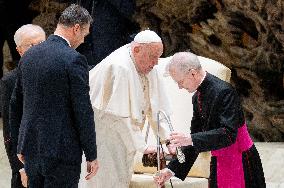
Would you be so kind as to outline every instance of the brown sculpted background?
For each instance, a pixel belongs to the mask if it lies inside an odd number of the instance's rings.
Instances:
[[[135,18],[142,28],[148,27],[157,30],[162,36],[166,46],[165,53],[166,56],[178,51],[189,50],[197,54],[214,59],[229,67],[232,71],[232,77],[231,81],[241,94],[243,104],[249,129],[255,140],[260,141],[284,141],[284,84],[283,73],[284,55],[283,51],[284,39],[284,22],[283,15],[284,1],[278,0],[201,0],[155,0],[151,1],[143,0],[137,0],[137,12]]]
[[[137,6],[134,18],[140,24],[141,28],[150,28],[158,32],[164,41],[165,47],[164,56],[172,55],[175,52],[189,50],[199,55],[214,59],[229,67],[232,71],[231,83],[235,86],[241,95],[249,130],[253,137],[257,141],[284,141],[284,55],[283,49],[284,41],[284,1],[280,0],[171,0],[136,0]],[[38,24],[44,28],[48,34],[52,33],[55,27],[56,19],[56,15],[62,11],[66,6],[66,1],[60,0],[35,0],[31,7],[41,12],[34,20],[34,24]]]

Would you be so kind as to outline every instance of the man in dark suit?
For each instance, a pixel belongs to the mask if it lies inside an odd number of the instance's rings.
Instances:
[[[1,102],[3,105],[1,106],[3,114],[3,134],[5,147],[12,171],[11,188],[18,188],[27,187],[27,177],[23,165],[19,160],[16,153],[12,151],[11,146],[10,130],[9,119],[9,105],[12,93],[17,77],[17,67],[11,71],[4,75],[0,82],[1,90]],[[28,24],[21,27],[15,32],[14,39],[16,45],[16,49],[21,56],[31,47],[45,40],[46,36],[44,30],[40,26]]]
[[[209,183],[209,188],[215,188],[219,187],[226,188],[232,187],[237,188],[266,188],[264,175],[260,158],[258,152],[251,139],[248,132],[240,100],[235,89],[228,83],[208,73],[203,70],[196,55],[189,52],[181,52],[174,55],[169,65],[169,72],[171,76],[176,82],[180,89],[185,89],[190,93],[195,92],[192,99],[193,107],[193,115],[191,123],[191,134],[187,134],[176,132],[172,133],[169,138],[173,147],[181,146],[185,155],[185,163],[179,163],[177,159],[172,160],[168,165],[168,167],[160,172],[159,176],[155,177],[156,183],[162,185],[166,180],[170,179],[173,175],[183,180],[185,179],[195,160],[200,152],[211,151],[212,156],[211,159]]]
[[[55,32],[44,42],[32,48],[24,54],[19,63],[18,79],[11,100],[10,107],[13,148],[18,143],[17,149],[18,157],[25,165],[25,169],[29,179],[28,184],[30,188],[41,188],[39,187],[51,188],[78,187],[83,149],[87,160],[87,169],[89,173],[86,177],[86,180],[94,176],[98,169],[95,126],[94,123],[94,117],[89,96],[89,91],[88,68],[86,58],[75,50],[84,40],[84,37],[89,33],[89,29],[92,19],[87,10],[77,5],[72,4],[64,10],[60,18]],[[17,116],[17,109],[23,109],[22,117]],[[19,139],[15,139],[17,134],[17,128],[20,124]]]

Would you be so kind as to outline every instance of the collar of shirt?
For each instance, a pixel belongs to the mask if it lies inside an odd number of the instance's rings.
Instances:
[[[71,45],[69,41],[64,37],[58,34],[53,34],[56,35],[62,38],[67,42],[70,47],[71,47]]]
[[[198,88],[204,80],[207,74],[207,71],[205,71],[205,73],[199,85],[198,84]]]
[[[202,79],[197,88],[194,92],[195,93],[203,82],[207,74],[207,71],[205,71],[205,73]]]

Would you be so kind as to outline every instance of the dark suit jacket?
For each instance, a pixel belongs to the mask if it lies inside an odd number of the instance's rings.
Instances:
[[[207,73],[207,74],[204,80],[198,88],[196,93],[193,96],[193,117],[191,123],[191,135],[194,146],[183,147],[186,158],[186,162],[181,164],[176,160],[169,163],[169,168],[174,172],[176,177],[184,180],[197,157],[199,152],[217,150],[232,145],[236,140],[238,128],[242,126],[245,121],[240,101],[236,91],[229,83],[223,81],[211,74]]]
[[[10,106],[11,120],[11,125],[13,129],[20,125],[18,145],[17,149],[18,153],[22,153],[27,158],[31,158],[48,157],[77,162],[81,162],[83,148],[88,161],[93,160],[97,158],[96,145],[96,138],[93,112],[89,96],[89,82],[87,61],[85,57],[70,47],[64,39],[55,35],[51,35],[46,41],[29,49],[20,60],[18,75],[18,79],[12,97]],[[21,103],[23,106],[23,114],[22,118],[17,115],[17,108],[21,108]],[[11,132],[16,134],[16,131]]]
[[[5,147],[6,151],[12,171],[17,172],[22,168],[23,168],[23,164],[19,161],[15,151],[13,153],[12,149],[11,136],[11,131],[9,121],[9,105],[11,97],[15,84],[17,76],[17,68],[9,72],[2,78],[0,83],[1,93],[1,97],[3,124],[3,134]]]

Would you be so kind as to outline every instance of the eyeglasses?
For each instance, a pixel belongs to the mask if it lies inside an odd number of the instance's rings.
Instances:
[[[192,70],[194,69],[190,69],[185,73],[184,74],[182,77],[183,78],[176,83],[179,85],[183,85],[183,84],[188,77],[185,75],[188,75],[189,74],[191,70]]]
[[[33,43],[20,45],[20,47],[31,47],[39,44],[43,42],[44,41],[40,41],[40,42]]]

